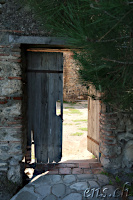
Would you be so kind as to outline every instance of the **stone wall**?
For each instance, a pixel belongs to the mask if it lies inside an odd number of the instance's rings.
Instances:
[[[24,59],[22,59],[23,48],[21,44],[19,43],[14,44],[9,41],[9,35],[23,36],[48,36],[48,33],[44,30],[41,29],[41,25],[35,20],[32,12],[31,12],[29,7],[23,7],[18,4],[16,0],[0,0],[0,172],[1,176],[5,176],[11,181],[20,185],[22,181],[21,165],[22,159],[26,150],[26,122],[25,91],[25,66],[21,64]]]
[[[133,166],[133,113],[111,113],[101,112],[100,117],[100,151],[102,156],[101,158],[101,162],[106,169],[110,172],[124,171],[128,172],[132,172]]]
[[[72,56],[72,53],[68,51],[63,53],[64,60],[63,69],[63,97],[64,101],[73,102],[79,100],[87,100],[88,98],[88,92],[85,86],[83,86],[81,81],[80,80],[78,73],[78,69],[79,69],[74,60]]]
[[[20,167],[19,163],[22,159],[22,96],[23,98],[22,91],[22,81],[21,58],[21,53],[20,46],[18,45],[12,45],[6,44],[6,40],[5,39],[5,44],[0,45],[0,171],[5,172],[7,172],[8,179],[13,181],[14,182],[21,182],[20,171]],[[18,174],[18,177],[15,175]]]

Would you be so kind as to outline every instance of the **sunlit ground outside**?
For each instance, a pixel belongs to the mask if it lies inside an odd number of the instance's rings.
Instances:
[[[87,149],[87,131],[88,111],[88,102],[86,101],[79,101],[81,102],[72,103],[64,102],[63,105],[63,149],[63,156],[61,161],[72,160],[83,160],[90,159],[94,158],[93,154],[90,153]]]

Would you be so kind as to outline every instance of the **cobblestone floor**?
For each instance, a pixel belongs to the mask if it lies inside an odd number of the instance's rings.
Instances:
[[[34,175],[30,182],[14,196],[11,200],[88,200],[92,200],[90,199],[97,200],[122,200],[126,200],[126,198],[117,197],[119,193],[117,192],[122,192],[121,188],[118,190],[117,188],[119,187],[114,177],[104,174],[103,169],[100,163],[96,162],[92,162],[92,160],[87,162],[83,161],[72,163],[60,163],[53,166],[51,165],[44,166],[44,165],[37,167],[36,169],[39,173],[45,166],[45,172],[39,175]],[[127,200],[132,200],[132,197],[128,197]]]

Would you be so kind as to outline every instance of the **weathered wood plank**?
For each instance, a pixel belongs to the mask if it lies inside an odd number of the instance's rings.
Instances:
[[[63,74],[53,73],[44,73],[28,72],[28,146],[30,143],[30,133],[32,129],[34,133],[34,137],[36,153],[37,161],[38,163],[43,162],[43,163],[56,161],[56,162],[60,161],[62,153],[62,121],[60,116],[56,116],[56,101],[60,100],[62,104],[62,114],[63,112]],[[28,69],[35,70],[63,70],[63,57],[62,53],[38,53],[28,52]]]
[[[99,100],[94,100],[90,97],[89,96],[88,103],[88,125],[87,142],[87,147],[88,151],[90,151],[92,153],[99,159],[99,118],[100,108],[100,104]],[[94,93],[98,92],[94,89],[94,87],[91,86],[90,89],[90,94]]]

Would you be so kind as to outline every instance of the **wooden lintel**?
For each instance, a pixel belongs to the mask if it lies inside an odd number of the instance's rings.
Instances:
[[[36,52],[70,52],[70,50],[68,49],[54,49],[50,48],[50,49],[45,48],[47,49],[43,48],[30,48],[28,49],[27,50],[27,51]]]

